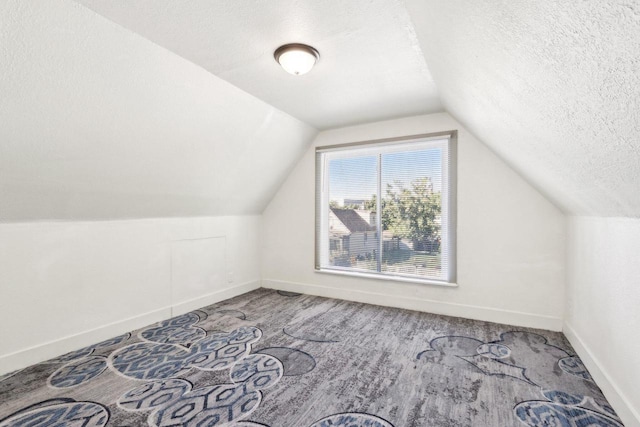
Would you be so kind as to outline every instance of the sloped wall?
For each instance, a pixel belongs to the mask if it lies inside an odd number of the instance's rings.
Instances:
[[[557,330],[561,330],[564,305],[564,283],[565,219],[562,213],[446,113],[442,113],[381,122],[321,132],[314,142],[314,146],[329,145],[458,129],[458,288],[453,288],[331,275],[314,271],[315,165],[314,147],[309,148],[263,213],[262,264],[263,286],[326,296],[498,322]]]
[[[446,110],[566,212],[575,215],[640,217],[640,106],[640,24],[640,2],[632,0],[538,1],[518,0],[501,1],[489,0],[403,0],[409,10],[420,44]]]
[[[610,402],[627,426],[640,426],[640,374],[638,328],[640,324],[640,220],[626,218],[570,217],[568,226],[567,295],[567,306],[565,314],[565,332]]]
[[[9,0],[0,3],[0,151],[0,222],[55,219],[78,220],[208,215],[257,214],[262,211],[290,169],[312,140],[315,129],[253,97],[193,64],[73,2],[66,0],[52,2]]]

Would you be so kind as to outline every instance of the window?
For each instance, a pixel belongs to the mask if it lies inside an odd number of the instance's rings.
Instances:
[[[455,176],[456,132],[445,133],[316,148],[316,270],[324,271],[444,284],[455,281]]]

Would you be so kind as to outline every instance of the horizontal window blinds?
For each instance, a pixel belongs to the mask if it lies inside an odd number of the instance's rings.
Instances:
[[[342,146],[317,149],[316,157],[316,268],[357,273],[372,273],[384,276],[395,276],[446,282],[455,281],[455,180],[451,136],[433,138],[418,138],[405,141]]]

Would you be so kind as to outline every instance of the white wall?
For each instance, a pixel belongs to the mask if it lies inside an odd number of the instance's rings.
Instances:
[[[259,284],[258,217],[242,215],[259,214],[317,132],[313,128],[246,93],[188,61],[69,0],[45,1],[0,1],[0,229],[0,373],[24,366],[223,298],[252,289]],[[172,242],[183,239],[209,238],[215,239]],[[233,271],[234,284],[225,276]],[[147,219],[172,216],[177,219]]]
[[[564,331],[611,403],[627,426],[640,426],[640,226],[640,219],[621,218],[571,217],[568,222],[567,299]]]
[[[69,0],[44,1],[0,0],[0,215],[0,222],[56,219],[79,220],[253,214],[261,212],[317,132],[313,128],[246,93],[190,62]]]
[[[314,272],[314,222],[315,164],[314,147],[309,148],[263,213],[262,264],[263,286],[321,295],[492,321],[557,330],[561,330],[564,304],[565,216],[445,112],[326,131],[319,134],[313,145],[318,146],[458,129],[458,288],[453,288],[339,276]]]
[[[23,367],[190,310],[255,289],[260,286],[259,255],[260,216],[216,217],[128,220],[96,222],[52,222],[0,224],[0,337],[0,374]]]

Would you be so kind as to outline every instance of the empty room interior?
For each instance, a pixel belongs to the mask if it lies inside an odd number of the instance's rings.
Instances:
[[[455,426],[494,427],[640,427],[640,3],[636,0],[191,0],[0,0],[0,427],[32,426],[439,427]]]

